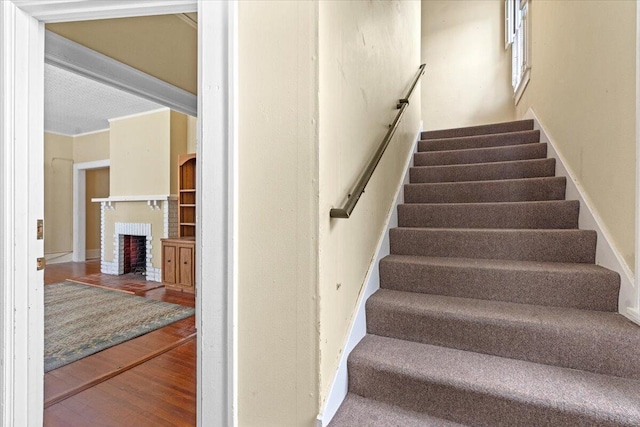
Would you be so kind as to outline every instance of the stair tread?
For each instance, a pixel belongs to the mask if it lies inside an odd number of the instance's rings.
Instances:
[[[543,181],[565,181],[565,177],[551,176],[549,177],[543,177],[521,178],[514,178],[493,180],[479,181],[467,181],[447,182],[425,183],[413,183],[405,184],[405,186],[457,186],[466,184],[475,185],[481,185],[497,183],[537,183]]]
[[[537,143],[522,144],[511,146],[506,146],[479,148],[475,148],[452,150],[447,150],[420,152],[416,152],[413,157],[414,166],[423,166],[465,164],[492,163],[494,162],[533,159],[540,159],[547,158],[547,143]]]
[[[423,182],[453,182],[476,181],[484,181],[502,179],[510,179],[551,176],[555,176],[555,159],[551,158],[547,159],[533,159],[487,163],[480,163],[456,165],[415,166],[410,168],[410,180],[412,183]]]
[[[447,387],[467,390],[474,395],[483,394],[491,395],[510,402],[509,406],[518,403],[550,408],[558,411],[585,414],[593,419],[630,425],[640,425],[640,382],[627,379],[571,369],[500,357],[367,334],[348,357],[350,366],[364,366],[366,371],[378,370],[395,372],[399,378],[412,378],[419,382],[441,384]],[[350,392],[360,394],[366,393],[366,378],[351,381]],[[424,404],[424,402],[413,402],[409,397],[407,406]]]
[[[430,415],[404,409],[400,407],[360,396],[352,393],[348,393],[341,407],[334,417],[329,425],[331,427],[396,427],[400,426],[405,427],[458,427],[463,425],[450,421],[430,416]]]
[[[599,334],[605,334],[610,338],[612,334],[616,334],[619,339],[633,337],[640,345],[640,328],[618,313],[576,309],[572,308],[535,305],[438,295],[423,294],[385,289],[380,289],[369,298],[368,302],[372,306],[379,304],[391,305],[405,312],[409,311],[417,314],[425,312],[437,312],[443,316],[471,319],[476,322],[493,322],[525,324],[529,324],[537,328],[552,328],[557,331],[564,330],[588,335]]]
[[[537,177],[533,178],[505,179],[497,180],[427,183],[410,183],[404,185],[405,203],[475,203],[515,201],[552,200],[565,200],[566,177]]]
[[[435,257],[408,255],[391,254],[383,258],[384,262],[405,263],[450,267],[494,270],[515,271],[524,271],[537,272],[542,271],[554,273],[565,273],[572,274],[582,272],[587,272],[599,274],[618,276],[613,271],[595,264],[534,261],[506,260],[473,258],[445,257]]]
[[[540,132],[536,130],[526,130],[506,133],[466,136],[434,139],[422,140],[418,142],[418,152],[426,152],[448,150],[465,149],[486,147],[507,146],[512,146],[522,144],[540,143]]]
[[[431,135],[456,134],[472,134],[477,135],[495,133],[505,133],[512,132],[516,130],[532,130],[534,126],[533,120],[529,119],[524,120],[520,120],[494,123],[465,127],[440,129],[425,131],[421,132],[421,137],[425,139],[429,139]]]
[[[477,299],[380,289],[367,300],[367,331],[374,334],[436,345],[589,371],[640,380],[640,353],[640,328],[618,313]]]
[[[411,169],[440,171],[450,169],[459,169],[457,170],[471,169],[481,167],[492,167],[526,165],[550,163],[556,159],[550,158],[542,158],[538,159],[529,159],[513,160],[493,162],[483,162],[462,164],[446,165],[411,166]]]
[[[405,227],[446,227],[455,228],[459,227],[476,228],[515,228],[536,229],[553,228],[574,229],[578,228],[579,201],[550,200],[544,201],[465,203],[408,203],[398,205],[398,225]]]

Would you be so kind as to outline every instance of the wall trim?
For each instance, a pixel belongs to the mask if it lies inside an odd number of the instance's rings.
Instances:
[[[46,265],[62,263],[72,262],[72,252],[57,252],[53,253],[45,253]]]
[[[58,22],[121,18],[140,16],[197,12],[197,0],[127,0],[126,3],[116,0],[105,1],[81,0],[11,0],[15,5],[26,12],[37,20],[51,23]]]
[[[156,109],[132,114],[108,119],[106,120],[110,123],[115,121],[124,120],[153,114],[168,111],[172,110],[171,109],[167,107],[164,107]]]
[[[556,176],[563,176],[567,178],[566,191],[566,198],[580,201],[579,222],[579,228],[595,230],[597,234],[596,257],[596,264],[617,272],[620,276],[621,280],[618,309],[619,313],[633,321],[640,324],[639,319],[633,315],[633,301],[635,294],[634,275],[613,243],[610,233],[602,220],[595,210],[590,199],[584,190],[574,171],[570,167],[532,108],[528,109],[522,119],[534,119],[534,129],[540,130],[540,142],[548,143],[548,158],[556,158]]]
[[[381,235],[377,245],[376,254],[369,267],[363,290],[359,296],[355,313],[353,317],[334,379],[323,407],[317,418],[317,427],[324,427],[329,424],[348,393],[348,382],[347,361],[350,353],[366,334],[366,313],[365,308],[367,299],[380,288],[379,273],[379,266],[380,260],[390,254],[389,230],[398,226],[398,205],[404,203],[404,185],[409,183],[409,174],[410,168],[413,164],[413,157],[416,152],[423,128],[422,120],[414,142],[405,162],[403,179],[397,190],[391,207],[387,215],[386,227]]]
[[[109,132],[110,130],[110,128],[104,128],[106,129],[101,129],[72,135],[69,135],[74,138],[78,137],[82,137],[86,136],[100,133]],[[48,133],[52,133],[54,132],[50,132]]]
[[[85,251],[86,243],[86,170],[105,168],[110,166],[110,159],[101,160],[86,162],[82,162],[73,164],[73,205],[72,209],[73,221],[72,231],[73,251],[72,260],[75,262],[82,262],[86,260],[86,255]]]
[[[137,96],[192,116],[197,116],[197,97],[193,94],[86,47],[72,41],[50,31],[46,31],[45,40],[45,62],[54,66]]]

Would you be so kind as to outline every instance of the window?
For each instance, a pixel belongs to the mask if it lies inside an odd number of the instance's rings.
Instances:
[[[529,6],[529,0],[505,0],[505,48],[511,46],[512,58],[512,84],[514,91],[514,97],[517,104],[529,80],[531,67],[530,54],[530,29]]]

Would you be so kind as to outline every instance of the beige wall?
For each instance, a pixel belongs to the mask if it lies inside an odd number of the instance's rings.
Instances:
[[[107,130],[77,136],[73,137],[73,156],[75,163],[89,162],[93,161],[109,159],[110,155],[109,150],[109,130]]]
[[[118,202],[114,203],[115,209],[111,210],[109,209],[105,210],[105,261],[109,262],[113,261],[115,222],[139,223],[150,223],[153,238],[151,255],[154,268],[162,268],[161,255],[161,239],[163,235],[164,226],[163,211],[150,209],[146,202]]]
[[[613,238],[613,242],[630,268],[634,269],[635,161],[635,85],[636,1],[592,1],[579,3],[556,1],[536,1],[531,4],[532,40],[532,69],[530,82],[517,107],[517,117],[523,116],[529,108],[533,109],[573,171],[580,185]]]
[[[191,116],[187,116],[187,153],[196,153],[197,129],[197,118]]]
[[[60,253],[71,253],[73,249],[72,232],[72,224],[73,196],[72,192],[73,174],[73,137],[45,133],[44,138],[44,191],[45,197],[44,204],[45,234],[44,238],[45,254]]]
[[[321,402],[325,399],[334,377],[363,284],[382,233],[396,192],[403,178],[406,160],[416,139],[420,124],[420,91],[419,86],[396,134],[350,219],[329,219],[329,208],[340,206],[384,136],[397,111],[396,103],[406,92],[420,65],[420,1],[404,1],[400,2],[320,2],[320,121],[319,180],[320,184],[319,237],[320,246],[319,287],[320,312],[319,321],[321,362],[320,366]]]
[[[192,93],[197,94],[197,29],[174,15],[160,15],[156,16],[48,24],[47,29],[117,60]]]
[[[177,112],[171,111],[170,118],[170,157],[169,161],[170,165],[170,194],[178,194],[178,177],[179,173],[178,162],[178,157],[187,152],[188,123],[187,116]]]
[[[513,120],[515,112],[511,82],[511,61],[510,50],[504,50],[504,0],[479,0],[449,1],[424,0],[422,4],[422,59],[427,65],[422,91],[422,115],[425,130],[464,126]],[[563,2],[570,6],[577,6],[575,2]]]
[[[100,250],[101,236],[101,214],[100,203],[95,203],[91,202],[91,198],[105,198],[109,196],[109,168],[102,168],[98,169],[86,170],[86,251],[93,251]]]
[[[318,408],[318,339],[316,310],[317,300],[317,205],[318,201],[317,162],[317,2],[239,2],[239,93],[238,320],[238,394],[239,425],[243,427],[289,427],[314,426]]]
[[[158,112],[110,121],[110,168],[111,172],[110,187],[110,196],[164,195],[169,194],[170,184],[170,109],[165,109]]]

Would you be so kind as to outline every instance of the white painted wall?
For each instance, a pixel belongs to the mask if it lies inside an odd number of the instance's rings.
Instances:
[[[318,143],[317,14],[318,2],[239,2],[239,104],[238,315],[238,426],[312,426],[318,411],[317,239],[318,185],[317,159]]]
[[[425,130],[468,126],[513,120],[515,112],[511,82],[511,49],[504,50],[504,0],[423,0],[422,5],[422,61],[428,65],[422,89],[422,116]]]
[[[531,80],[517,107],[517,116],[522,117],[531,107],[557,145],[557,150],[566,160],[568,167],[575,172],[577,182],[586,196],[591,200],[595,215],[599,217],[628,268],[634,271],[636,142],[635,137],[636,115],[636,74],[636,1],[593,1],[576,3],[557,1],[555,2],[531,2],[530,18],[532,27],[532,69]]]
[[[382,140],[395,116],[397,100],[405,95],[418,70],[420,63],[420,1],[401,1],[397,2],[320,2],[320,89],[319,202],[319,274],[320,398],[321,406],[329,393],[367,275],[371,268],[380,237],[384,230],[396,192],[403,178],[405,164],[420,125],[420,105],[419,86],[393,139],[350,219],[330,219],[329,212],[332,207],[341,207],[365,166]]]

